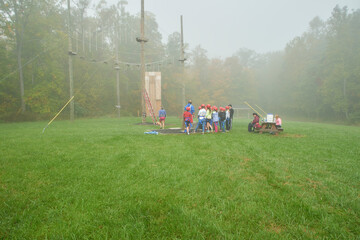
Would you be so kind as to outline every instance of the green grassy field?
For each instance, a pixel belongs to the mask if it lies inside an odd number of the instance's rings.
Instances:
[[[285,131],[278,136],[266,134],[254,134],[246,132],[248,120],[235,120],[233,132],[228,133],[209,134],[145,135],[144,131],[153,127],[133,124],[140,120],[132,118],[77,120],[73,123],[66,121],[56,121],[42,134],[46,122],[0,124],[1,139],[0,150],[0,239],[360,239],[360,127],[298,122],[284,122]],[[181,124],[178,119],[172,118],[167,122],[175,127]]]

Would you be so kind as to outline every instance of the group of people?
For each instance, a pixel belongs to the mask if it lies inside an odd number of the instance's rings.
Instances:
[[[251,132],[252,132],[256,129],[262,128],[261,127],[260,122],[259,124],[260,119],[259,115],[257,113],[253,113],[253,121],[249,123],[248,127],[248,131]],[[277,129],[280,129],[282,124],[282,121],[279,115],[275,115],[275,125]]]
[[[232,123],[234,112],[231,104],[225,107],[219,107],[219,109],[215,106],[208,105],[202,104],[199,109],[197,117],[198,121],[193,133],[196,133],[201,126],[202,132],[203,135],[205,132],[213,132],[217,133],[219,131],[225,132],[230,130],[232,127]],[[183,117],[186,129],[185,128],[185,133],[190,134],[191,128],[193,124],[193,121],[195,110],[190,99],[184,109]]]
[[[232,130],[232,126],[234,111],[231,104],[225,107],[218,107],[209,105],[201,104],[198,109],[199,109],[197,116],[198,121],[196,126],[193,132],[196,133],[199,128],[202,129],[202,135],[206,132],[214,132],[216,133],[220,131],[225,132]],[[185,126],[185,133],[190,134],[191,130],[193,126],[195,110],[191,100],[189,100],[187,105],[184,108],[183,118]],[[248,131],[251,132],[257,129],[261,128],[259,115],[257,113],[253,113],[253,121],[249,123],[248,127]],[[165,125],[166,112],[162,106],[159,112],[159,122],[160,128],[164,129]],[[275,115],[275,120],[276,128],[281,129],[282,121],[279,115]]]

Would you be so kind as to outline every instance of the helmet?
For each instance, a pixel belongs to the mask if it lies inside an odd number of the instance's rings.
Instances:
[[[190,111],[190,107],[186,107],[186,110],[189,111]]]
[[[226,106],[226,109],[229,109],[229,106]]]
[[[205,104],[201,104],[201,107],[205,107]]]
[[[207,108],[211,108],[211,105],[209,104],[207,104]]]
[[[219,109],[215,106],[214,109],[216,111]]]
[[[201,107],[201,106],[199,106],[198,108],[200,111]]]

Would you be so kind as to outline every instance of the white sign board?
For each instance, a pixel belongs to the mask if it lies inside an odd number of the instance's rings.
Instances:
[[[274,119],[274,115],[272,114],[267,114],[266,121],[267,122],[271,122],[271,123],[275,122]]]

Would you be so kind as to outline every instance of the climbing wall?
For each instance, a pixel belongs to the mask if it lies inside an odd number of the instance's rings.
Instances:
[[[145,72],[145,88],[149,96],[150,101],[152,105],[155,115],[158,116],[158,113],[161,107],[161,72]],[[147,116],[151,116],[147,108],[146,111]]]

